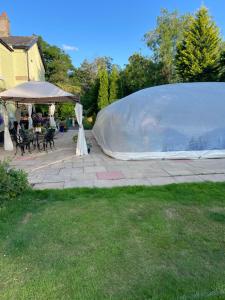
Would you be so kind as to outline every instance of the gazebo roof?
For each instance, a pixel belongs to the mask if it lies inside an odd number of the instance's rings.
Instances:
[[[58,87],[48,82],[40,81],[30,81],[21,84],[15,87],[0,93],[0,99],[7,101],[13,101],[23,103],[33,103],[42,104],[46,103],[65,102],[80,102],[79,95],[74,95],[70,93],[64,91]]]

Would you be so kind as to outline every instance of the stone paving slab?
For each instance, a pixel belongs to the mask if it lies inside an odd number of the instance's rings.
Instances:
[[[201,175],[199,176],[202,180],[207,181],[217,182],[221,182],[225,181],[225,174],[204,174],[206,175]]]
[[[47,183],[41,182],[43,183],[36,183],[34,187],[36,189],[63,189],[64,187],[64,182],[45,182]]]
[[[63,188],[84,187],[107,187],[137,185],[161,185],[174,183],[191,182],[216,181],[225,181],[225,158],[219,159],[185,160],[158,160],[136,161],[124,161],[116,160],[104,154],[94,139],[90,131],[86,131],[86,136],[88,141],[92,146],[90,155],[83,157],[77,157],[75,154],[75,145],[71,139],[77,132],[73,130],[63,134],[58,134],[56,142],[56,150],[45,152],[34,152],[31,154],[26,153],[22,158],[20,155],[14,156],[13,152],[7,153],[0,148],[0,160],[11,158],[11,165],[19,169],[25,170],[28,174],[29,181],[36,189],[55,188],[59,189]],[[113,174],[115,173],[124,175],[117,178],[105,178],[97,174]]]
[[[97,172],[96,175],[98,180],[118,180],[126,178],[124,176],[124,174],[120,171],[110,171],[108,172]]]
[[[176,183],[185,183],[198,182],[202,182],[205,180],[200,176],[196,175],[192,175],[190,176],[174,176],[173,179],[174,179]]]

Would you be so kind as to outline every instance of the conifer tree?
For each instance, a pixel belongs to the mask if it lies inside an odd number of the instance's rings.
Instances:
[[[218,75],[219,81],[223,81],[224,83],[225,79],[225,52],[224,49],[221,53],[221,55],[218,67],[219,70]]]
[[[108,73],[106,69],[106,67],[102,66],[99,70],[99,84],[98,101],[98,108],[101,109],[105,107],[109,104],[109,102],[108,97],[109,99],[108,92],[109,85],[108,80]]]
[[[219,30],[209,15],[207,8],[201,7],[194,17],[190,23],[189,27],[184,33],[184,38],[182,42],[178,44],[177,48],[176,63],[177,70],[180,76],[183,81],[214,81],[216,78],[216,69],[220,53],[220,39]]]
[[[109,93],[110,91],[109,99],[109,103],[111,103],[116,100],[119,99],[119,74],[118,70],[116,66],[113,66],[112,71],[110,77],[110,86]]]

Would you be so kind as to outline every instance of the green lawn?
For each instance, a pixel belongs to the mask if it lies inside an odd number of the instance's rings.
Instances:
[[[170,299],[225,299],[225,183],[207,183],[203,184],[185,184],[160,187],[139,187],[104,189],[80,189],[32,191],[23,196],[23,200],[14,201],[0,209],[0,299],[46,299],[86,299],[114,299],[118,300],[135,299]]]

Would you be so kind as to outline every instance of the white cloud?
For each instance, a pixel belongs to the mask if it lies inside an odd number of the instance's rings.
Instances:
[[[79,50],[78,47],[70,45],[63,44],[62,46],[63,50],[68,51],[78,51]]]

